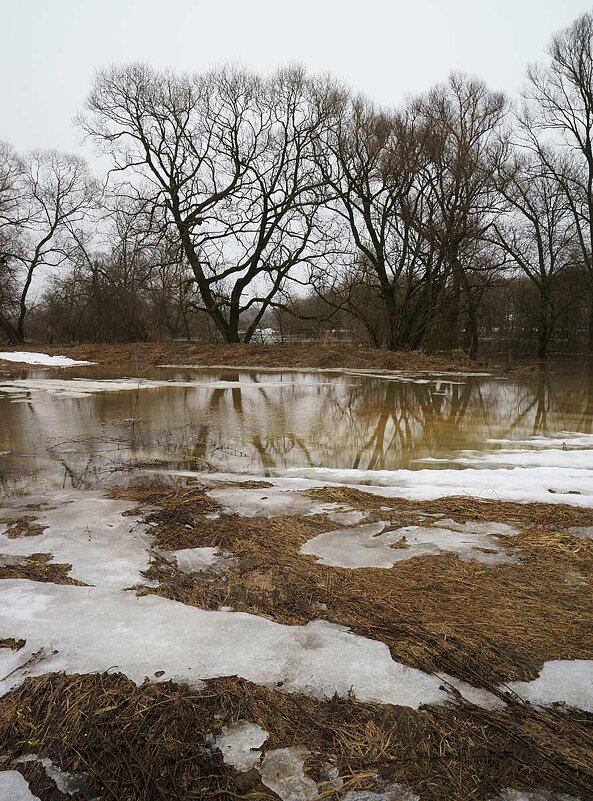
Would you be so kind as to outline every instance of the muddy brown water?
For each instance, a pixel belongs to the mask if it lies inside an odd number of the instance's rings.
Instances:
[[[118,370],[95,367],[24,371],[19,379],[0,380],[0,481],[5,494],[36,486],[92,487],[107,482],[119,482],[131,466],[212,469],[259,475],[289,467],[320,467],[386,469],[427,467],[417,461],[425,457],[452,458],[461,450],[492,449],[491,439],[517,439],[566,431],[593,432],[593,362],[585,360],[560,361],[544,372],[514,375],[360,374],[357,370],[331,371],[260,370],[229,368],[154,368],[143,378],[167,383],[151,389],[130,378],[131,389],[115,392],[105,383],[98,392],[93,382],[122,378]]]

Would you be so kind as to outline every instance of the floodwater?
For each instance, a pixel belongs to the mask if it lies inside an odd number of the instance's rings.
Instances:
[[[380,470],[462,467],[459,458],[468,452],[494,451],[511,441],[576,432],[588,435],[593,432],[593,362],[584,361],[556,364],[549,370],[531,374],[501,375],[363,373],[355,370],[328,371],[259,370],[231,368],[154,367],[143,379],[122,380],[116,369],[93,367],[24,371],[19,379],[0,381],[0,474],[5,493],[32,487],[91,487],[118,480],[130,467],[209,470],[268,476],[288,468],[322,468]]]

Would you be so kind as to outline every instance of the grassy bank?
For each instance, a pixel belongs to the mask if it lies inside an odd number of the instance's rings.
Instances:
[[[132,375],[140,374],[142,370],[162,364],[188,364],[200,366],[216,366],[220,365],[280,368],[342,368],[396,370],[469,370],[479,368],[463,352],[457,351],[447,354],[426,354],[421,351],[405,351],[397,352],[359,347],[348,344],[323,345],[316,343],[292,345],[277,344],[269,345],[220,344],[214,345],[183,343],[130,343],[113,345],[103,344],[53,345],[31,345],[4,349],[16,351],[39,351],[53,355],[64,355],[73,359],[93,361],[105,367],[116,366]],[[0,368],[4,373],[15,368],[12,364],[2,363]]]

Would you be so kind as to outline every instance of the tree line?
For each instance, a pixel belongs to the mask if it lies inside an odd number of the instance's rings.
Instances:
[[[59,341],[121,341],[178,337],[250,342],[265,328],[283,334],[338,329],[380,348],[462,348],[475,358],[481,341],[508,342],[545,356],[555,341],[567,349],[593,351],[593,14],[585,14],[553,37],[544,63],[529,68],[523,93],[513,102],[478,79],[459,73],[396,109],[382,108],[327,76],[310,76],[294,65],[266,77],[230,66],[201,74],[178,74],[137,63],[100,70],[77,122],[108,166],[106,181],[97,179],[82,158],[40,150],[22,157],[8,144],[0,144],[0,331],[11,344],[30,336]]]

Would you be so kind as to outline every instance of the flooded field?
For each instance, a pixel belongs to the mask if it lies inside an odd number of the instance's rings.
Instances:
[[[256,799],[362,801],[564,801],[593,799],[593,364],[585,361],[522,374],[388,372],[227,368],[172,365],[150,368],[140,380],[94,365],[27,369],[0,382],[0,789],[0,799]]]
[[[2,478],[6,492],[33,481],[47,485],[90,487],[119,469],[156,464],[268,476],[296,469],[319,469],[368,471],[439,468],[535,466],[549,462],[541,453],[549,448],[573,452],[591,446],[588,437],[593,431],[593,364],[585,362],[534,374],[505,375],[364,373],[360,371],[269,371],[180,367],[154,368],[143,379],[129,379],[103,368],[84,367],[56,370],[23,371],[22,378],[0,381],[0,442]],[[369,480],[361,473],[348,479],[354,484]],[[573,457],[563,457],[574,467],[580,466]],[[550,465],[558,467],[558,454]]]

